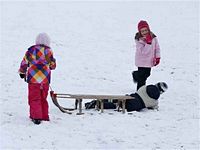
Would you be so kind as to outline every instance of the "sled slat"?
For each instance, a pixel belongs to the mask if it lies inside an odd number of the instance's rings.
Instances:
[[[72,98],[77,99],[122,99],[120,100],[127,99],[132,99],[134,98],[130,96],[116,95],[83,95],[79,94],[81,95],[77,94],[56,94],[58,98],[70,98],[74,99]]]

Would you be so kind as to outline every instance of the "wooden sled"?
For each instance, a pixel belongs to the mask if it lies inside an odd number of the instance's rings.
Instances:
[[[77,115],[85,114],[83,113],[82,112],[82,102],[84,99],[88,99],[97,100],[97,106],[101,106],[96,108],[98,109],[100,108],[102,114],[104,110],[104,100],[107,99],[111,100],[116,99],[118,100],[118,104],[120,102],[122,102],[122,113],[125,113],[125,104],[126,100],[133,99],[134,99],[134,97],[121,95],[90,95],[72,94],[62,94],[54,93],[54,91],[50,91],[50,93],[53,103],[59,108],[61,112],[69,114],[71,114],[73,113],[69,111],[72,111],[78,108],[79,112],[78,111]],[[58,98],[74,99],[75,101],[75,108],[66,108],[61,106],[58,102]]]

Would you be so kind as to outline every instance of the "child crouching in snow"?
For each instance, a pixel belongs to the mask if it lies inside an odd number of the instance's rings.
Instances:
[[[133,99],[127,100],[126,99],[125,108],[126,108],[128,112],[133,111],[139,111],[143,109],[143,108],[154,109],[158,109],[158,100],[161,94],[165,92],[168,88],[168,85],[164,82],[158,82],[157,84],[153,85],[145,85],[139,88],[137,92],[129,95],[133,97]]]
[[[55,69],[56,67],[56,62],[51,49],[50,46],[50,40],[49,36],[45,33],[40,33],[36,38],[36,45],[31,46],[27,51],[22,61],[20,66],[19,73],[20,77],[26,79],[27,77],[28,87],[28,103],[30,107],[30,117],[35,124],[40,124],[42,120],[47,121],[49,121],[48,106],[47,98],[49,87],[51,74],[51,70]]]
[[[158,109],[158,100],[161,94],[165,92],[168,88],[168,85],[164,82],[158,82],[157,84],[153,85],[145,85],[139,88],[137,92],[136,90],[136,93],[130,94],[126,94],[126,96],[130,96],[134,98],[130,99],[127,99],[125,102],[125,107],[127,110],[127,112],[134,111],[139,111],[145,108],[150,109]],[[113,109],[117,108],[117,105],[120,108],[122,108],[122,102],[116,103],[120,100],[116,99],[113,99],[110,103],[108,99],[104,99],[104,106],[103,104],[104,109]],[[86,103],[85,104],[85,108],[88,109],[95,108],[96,104],[97,106],[96,100],[93,100],[93,101]]]

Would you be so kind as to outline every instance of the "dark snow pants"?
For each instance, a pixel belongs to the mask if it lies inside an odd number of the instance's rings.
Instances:
[[[125,107],[127,110],[127,112],[134,111],[139,111],[144,108],[145,108],[145,105],[143,101],[138,94],[132,94],[130,95],[134,97],[134,99],[132,99],[126,100]]]
[[[33,119],[39,119],[47,121],[49,121],[48,109],[48,105],[47,98],[49,88],[49,84],[30,83],[28,85],[28,101],[30,108],[30,118]]]
[[[132,73],[133,79],[136,83],[137,81],[137,90],[142,86],[146,84],[146,81],[149,76],[150,76],[151,68],[140,67],[139,66],[137,71],[133,71]]]

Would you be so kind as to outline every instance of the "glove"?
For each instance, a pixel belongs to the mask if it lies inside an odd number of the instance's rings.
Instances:
[[[154,66],[157,66],[160,62],[160,58],[155,58],[154,61]]]
[[[19,76],[20,74],[20,78],[23,78],[21,79],[25,78],[25,74],[20,73]]]
[[[56,63],[52,62],[54,63],[51,63],[49,67],[51,69],[49,70],[54,70],[56,67]]]
[[[147,44],[151,44],[152,42],[152,38],[150,34],[148,34],[145,38],[145,40]]]

